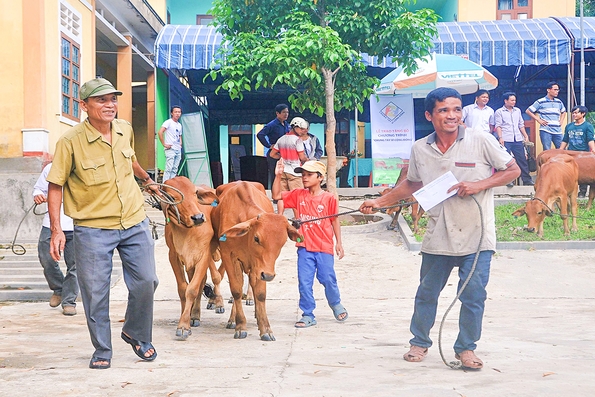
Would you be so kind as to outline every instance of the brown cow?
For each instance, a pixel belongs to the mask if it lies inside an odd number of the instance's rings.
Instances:
[[[411,204],[411,216],[414,228],[412,233],[416,234],[418,231],[418,225],[419,219],[423,216],[424,212],[423,208],[418,204],[413,196],[404,199],[404,202],[416,202],[413,204]],[[404,206],[398,206],[387,210],[386,213],[389,215],[393,215],[393,218],[388,228],[393,229],[396,227],[398,219],[400,213],[403,208],[409,207],[409,204]],[[401,172],[395,184],[395,187],[399,185],[401,182],[407,178],[408,170],[408,164],[404,164],[401,170]],[[384,190],[380,194],[381,196],[388,193],[393,189],[389,188]]]
[[[576,214],[577,216],[578,170],[578,166],[572,157],[566,154],[560,154],[553,157],[547,162],[543,164],[535,182],[535,197],[526,203],[524,207],[514,212],[512,216],[520,216],[526,214],[528,221],[527,231],[532,232],[537,231],[538,237],[543,237],[543,222],[546,215],[551,217],[552,213],[552,206],[556,201],[560,201],[560,210],[564,225],[565,236],[570,234],[568,226],[568,198],[570,197],[571,210],[573,218],[572,227],[572,231],[577,231]]]
[[[579,171],[578,184],[590,185],[589,196],[587,204],[587,210],[589,210],[595,197],[595,153],[580,151],[574,151],[559,149],[551,149],[542,152],[538,155],[536,161],[539,173],[540,166],[545,163],[552,157],[559,154],[566,154],[572,156],[577,163]]]
[[[215,285],[220,284],[221,278],[215,266],[214,261],[219,259],[217,251],[211,251],[212,246],[211,242],[214,234],[211,224],[211,212],[213,208],[210,204],[217,199],[214,189],[206,186],[196,186],[186,177],[178,176],[165,182],[165,186],[171,186],[183,193],[183,199],[176,190],[163,187],[164,191],[173,202],[181,202],[175,205],[162,204],[162,209],[167,221],[165,228],[165,240],[169,250],[169,259],[176,279],[182,310],[176,333],[182,339],[187,339],[191,332],[191,326],[200,326],[200,308],[201,292],[205,286],[207,268],[211,268],[211,276]],[[223,313],[224,309],[222,297],[218,295],[215,299],[216,313]]]
[[[216,190],[219,202],[212,212],[212,223],[216,234],[213,244],[219,244],[223,269],[228,275],[231,290],[234,301],[227,328],[235,328],[234,339],[245,339],[247,335],[246,319],[242,305],[243,273],[247,274],[255,299],[255,312],[261,340],[274,341],[275,339],[268,320],[265,303],[266,297],[266,283],[275,277],[275,262],[288,237],[294,241],[302,237],[297,229],[290,225],[283,215],[275,214],[271,203],[261,183],[238,181],[219,186]]]

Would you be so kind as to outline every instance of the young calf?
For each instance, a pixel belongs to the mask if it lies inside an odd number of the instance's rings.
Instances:
[[[546,215],[551,217],[552,207],[555,202],[559,200],[561,216],[563,220],[565,235],[569,235],[570,231],[568,227],[568,198],[570,198],[571,212],[573,217],[572,226],[572,231],[577,231],[576,217],[577,213],[578,173],[578,166],[573,157],[566,154],[560,154],[550,158],[546,163],[542,164],[536,180],[535,187],[536,192],[534,198],[527,202],[523,208],[519,209],[511,215],[516,216],[526,215],[528,220],[528,227],[525,229],[530,232],[536,232],[539,237],[543,237],[543,222]]]

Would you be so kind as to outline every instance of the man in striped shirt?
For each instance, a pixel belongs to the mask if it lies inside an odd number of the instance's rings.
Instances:
[[[536,121],[540,124],[540,137],[544,150],[550,149],[552,142],[556,148],[560,148],[562,140],[563,134],[561,127],[562,121],[566,111],[563,102],[557,98],[560,90],[559,85],[555,82],[549,82],[547,86],[547,95],[537,100],[526,110],[526,114]]]

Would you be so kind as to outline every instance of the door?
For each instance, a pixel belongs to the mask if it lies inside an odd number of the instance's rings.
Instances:
[[[213,187],[207,148],[206,138],[202,113],[194,113],[184,114],[180,120],[183,128],[184,165],[186,165],[188,177],[195,185],[199,185],[203,184],[208,186]]]

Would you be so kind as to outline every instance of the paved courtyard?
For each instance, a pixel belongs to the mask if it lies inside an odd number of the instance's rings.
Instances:
[[[66,317],[45,302],[0,302],[0,395],[7,396],[277,396],[477,396],[595,396],[595,266],[591,250],[501,250],[493,260],[482,340],[478,344],[477,354],[485,361],[484,370],[475,373],[449,369],[442,361],[438,349],[438,326],[443,314],[455,295],[456,277],[452,277],[441,298],[437,322],[432,334],[435,343],[423,363],[407,363],[402,358],[411,337],[408,330],[421,257],[407,250],[397,233],[378,227],[349,226],[343,228],[346,255],[336,266],[343,302],[350,313],[346,323],[335,322],[319,284],[315,286],[318,325],[307,329],[297,329],[292,325],[299,317],[295,248],[288,240],[277,263],[277,277],[268,284],[267,312],[277,341],[260,342],[252,307],[245,307],[248,319],[248,337],[244,340],[233,340],[233,330],[224,329],[231,306],[227,303],[225,315],[203,310],[202,323],[186,341],[175,340],[175,330],[180,310],[173,274],[167,260],[167,249],[163,237],[155,243],[160,284],[156,293],[154,342],[159,355],[153,363],[140,362],[120,337],[127,292],[122,279],[115,283],[111,296],[111,312],[114,353],[111,369],[100,371],[87,369],[92,350],[80,303],[78,316]],[[447,360],[454,360],[452,348],[457,332],[458,304],[449,315],[444,328],[442,346]]]

